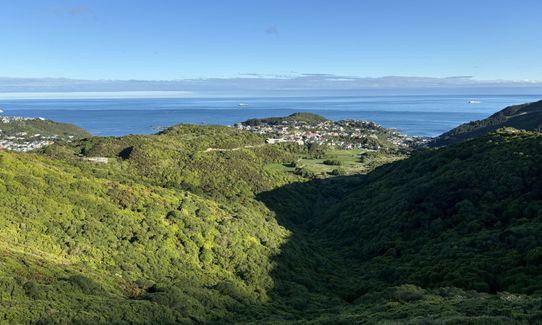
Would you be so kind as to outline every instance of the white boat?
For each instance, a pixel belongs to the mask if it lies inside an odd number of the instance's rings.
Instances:
[[[471,104],[480,104],[481,102],[482,101],[474,100],[469,100],[468,103]]]
[[[3,113],[5,112],[1,109],[0,110],[0,114]]]
[[[249,106],[249,104],[245,103],[239,103],[238,106],[241,107],[245,107]]]

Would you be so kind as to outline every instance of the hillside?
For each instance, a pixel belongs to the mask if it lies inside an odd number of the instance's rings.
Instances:
[[[311,181],[274,165],[292,161],[298,155],[292,146],[265,144],[265,138],[249,132],[226,127],[180,125],[151,136],[99,137],[49,146],[39,154],[0,152],[0,317],[9,324],[48,323],[110,324],[247,323],[367,323],[502,324],[534,322],[542,316],[542,243],[539,235],[542,230],[541,134],[507,130],[445,148],[417,153],[410,158],[380,167],[367,174]],[[85,158],[108,157],[107,163],[95,163]]]
[[[273,255],[278,254],[280,246],[287,238],[289,232],[275,221],[271,212],[261,203],[253,199],[254,194],[299,179],[294,174],[280,174],[264,167],[268,158],[290,160],[289,154],[274,148],[259,148],[219,152],[205,152],[206,147],[234,148],[241,145],[262,143],[263,139],[249,133],[242,133],[230,128],[179,126],[167,130],[157,136],[133,136],[117,138],[94,138],[66,145],[56,144],[46,148],[43,155],[0,152],[0,253],[2,297],[0,304],[0,315],[11,324],[32,322],[51,323],[170,323],[197,322],[221,319],[243,306],[265,302],[273,283],[270,273]],[[80,158],[97,156],[108,157],[109,163],[94,163]]]
[[[313,113],[307,112],[297,112],[285,117],[274,117],[254,119],[249,119],[241,124],[253,126],[264,124],[277,125],[283,122],[291,122],[314,123],[318,123],[327,121],[327,119],[322,116]]]
[[[311,144],[324,145],[344,150],[361,149],[365,152],[396,153],[407,154],[412,151],[426,146],[428,138],[420,137],[412,137],[402,134],[397,130],[383,127],[371,121],[359,120],[346,120],[330,121],[311,113],[296,113],[286,117],[281,117],[249,120],[235,125],[236,128],[249,131],[266,137],[268,143],[294,143],[304,145]]]
[[[39,118],[14,117],[0,116],[0,148],[16,151],[29,151],[43,147],[54,141],[70,141],[78,139],[87,138],[91,136],[89,132],[75,125],[65,123],[61,123]]]
[[[520,311],[526,304],[538,308],[542,302],[542,241],[539,235],[542,230],[542,150],[542,134],[509,129],[442,149],[422,152],[404,160],[383,166],[365,176],[330,179],[313,183],[292,184],[259,196],[276,213],[283,224],[288,225],[335,258],[336,264],[330,273],[342,273],[342,280],[334,279],[330,288],[334,296],[347,303],[340,310],[340,315],[324,314],[316,317],[317,321],[341,320],[388,320],[404,317],[432,323],[510,323],[514,319],[525,322],[540,318],[542,314],[532,309]],[[460,295],[463,303],[451,298]],[[303,283],[312,283],[304,279],[297,279]],[[496,302],[507,300],[514,303]]]
[[[442,146],[459,142],[464,140],[478,137],[503,127],[510,127],[523,130],[538,131],[542,130],[542,101],[508,107],[496,113],[485,119],[471,122],[461,125],[437,137],[431,144],[433,146]]]
[[[52,137],[56,136],[60,138],[65,138],[72,137],[77,139],[89,137],[91,136],[89,132],[75,125],[66,123],[62,123],[44,119],[36,118],[32,118],[10,117],[0,116],[0,129],[2,130],[2,134],[8,136],[14,136],[18,133],[24,132],[30,134],[39,134],[46,137]]]
[[[542,239],[539,235],[542,228],[542,166],[542,134],[508,130],[501,130],[494,134],[443,150],[420,153],[408,159],[379,168],[360,181],[346,197],[326,211],[307,222],[306,226],[322,236],[328,237],[341,252],[361,262],[360,269],[377,269],[383,262],[394,268],[390,274],[375,274],[365,277],[373,279],[375,287],[408,282],[424,287],[454,286],[484,292],[494,293],[504,291],[528,294],[542,294]]]

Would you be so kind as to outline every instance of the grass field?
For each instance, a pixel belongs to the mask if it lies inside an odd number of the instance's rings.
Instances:
[[[332,149],[326,152],[326,156],[320,159],[315,159],[304,156],[300,156],[295,167],[286,166],[282,164],[270,164],[269,168],[289,171],[294,172],[296,168],[303,168],[319,177],[323,178],[332,176],[333,169],[341,169],[347,175],[358,174],[367,172],[382,164],[403,158],[402,156],[392,155],[379,152],[367,152],[364,158],[360,157],[360,154],[365,151],[359,149],[347,150]],[[340,165],[326,165],[323,161],[330,160],[338,161]]]

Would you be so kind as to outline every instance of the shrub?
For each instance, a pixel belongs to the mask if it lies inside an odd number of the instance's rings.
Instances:
[[[327,159],[329,160],[325,160],[324,159],[323,164],[331,166],[338,166],[342,165],[342,162],[338,160],[331,160]]]
[[[297,162],[295,161],[291,161],[293,162],[285,163],[284,165],[285,167],[289,167],[293,168],[297,167]]]
[[[316,176],[313,172],[306,169],[305,168],[297,167],[294,172],[297,175],[301,176],[305,178],[315,178]]]
[[[418,300],[422,298],[426,294],[425,290],[417,286],[409,284],[405,284],[391,289],[391,291],[389,294],[389,298],[393,300],[404,302],[408,302]]]
[[[80,275],[73,275],[67,279],[68,282],[80,288],[83,293],[93,295],[98,295],[103,293],[103,291],[101,287],[94,281],[84,276]]]
[[[345,170],[342,168],[336,168],[338,169],[333,169],[330,173],[330,175],[337,176],[343,176],[347,174]]]

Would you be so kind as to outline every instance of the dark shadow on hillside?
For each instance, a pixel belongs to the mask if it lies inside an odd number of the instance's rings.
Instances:
[[[327,207],[341,200],[353,190],[361,186],[366,175],[354,175],[352,176],[345,176],[322,179],[316,179],[305,182],[293,183],[267,192],[263,192],[257,195],[256,199],[264,203],[271,211],[275,212],[277,221],[283,226],[292,230],[302,230],[309,226],[311,220],[320,212]]]
[[[403,285],[410,285],[407,293],[414,296],[421,290],[439,288],[449,293],[451,288],[492,295],[507,292],[526,294],[540,294],[540,282],[536,280],[542,265],[539,253],[540,205],[542,193],[539,147],[540,138],[512,134],[468,142],[439,151],[429,152],[380,167],[365,176],[350,176],[290,184],[256,196],[275,214],[277,222],[291,232],[291,236],[274,259],[274,268],[271,273],[274,282],[268,306],[260,306],[259,316],[268,311],[268,320],[309,319],[323,313],[332,314],[362,298],[365,294]],[[522,153],[512,157],[511,150]],[[284,312],[277,316],[276,310]]]
[[[349,192],[362,185],[365,176],[357,175],[289,184],[285,186],[257,195],[257,199],[265,204],[269,209],[275,213],[277,222],[291,232],[291,236],[281,248],[281,253],[273,258],[275,266],[271,274],[274,282],[274,288],[269,292],[270,300],[267,305],[257,307],[247,315],[238,313],[239,320],[248,317],[263,317],[267,320],[293,320],[299,318],[315,317],[323,308],[327,310],[350,303],[355,298],[352,294],[349,269],[333,245],[325,245],[325,239],[317,237],[312,231],[314,218],[323,210],[347,196]],[[276,314],[276,310],[284,311],[280,315]]]

